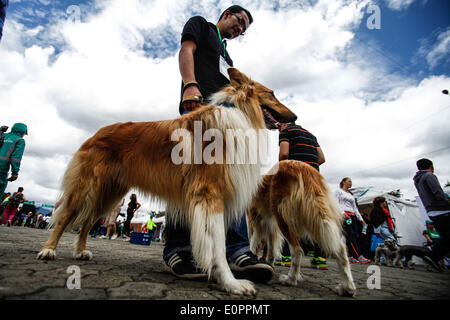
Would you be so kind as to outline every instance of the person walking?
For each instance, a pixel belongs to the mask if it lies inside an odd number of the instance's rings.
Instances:
[[[226,46],[226,39],[234,39],[243,35],[253,20],[249,11],[237,5],[233,5],[223,11],[216,24],[209,22],[201,16],[196,16],[189,19],[183,29],[181,37],[181,46],[179,54],[179,68],[182,80],[181,89],[181,101],[179,105],[179,114],[185,114],[198,108],[203,101],[208,101],[209,96],[230,83],[226,69],[234,65]],[[232,223],[226,237],[226,255],[231,270],[239,277],[258,282],[268,282],[272,277],[274,272],[273,267],[264,262],[260,262],[250,249],[247,231],[247,223],[245,213],[240,221]],[[197,278],[206,278],[207,274],[197,266],[193,258],[189,228],[168,220],[165,230],[166,239],[163,254],[163,258],[171,273],[178,277],[190,279]]]
[[[150,237],[150,241],[152,241],[154,236],[154,231],[157,226],[154,222],[153,220],[154,219],[150,217],[147,224],[147,233],[148,233]]]
[[[318,171],[320,171],[319,166],[325,162],[325,156],[315,136],[307,130],[298,125],[294,122],[290,123],[279,124],[278,128],[280,132],[279,137],[279,143],[280,147],[279,156],[279,161],[285,160],[287,159],[301,161],[307,163]],[[301,245],[304,251],[308,253],[310,257],[310,264],[320,270],[328,270],[327,262],[325,257],[317,243],[305,239],[301,239]],[[282,252],[282,263],[286,266],[290,266],[291,259],[288,245],[286,241],[284,241]]]
[[[11,196],[5,209],[4,215],[1,224],[6,224],[11,227],[12,218],[13,219],[17,211],[19,206],[21,202],[28,201],[24,198],[23,191],[23,187],[19,187],[17,191]]]
[[[117,238],[118,236],[117,230],[116,223],[117,218],[120,213],[121,207],[123,206],[125,199],[122,199],[122,201],[105,220],[105,224],[107,225],[107,230],[105,235],[100,236],[101,239],[105,239],[107,238],[113,240]]]
[[[17,180],[22,158],[24,152],[25,146],[25,141],[23,137],[28,134],[27,126],[22,123],[15,123],[11,129],[11,132],[4,134],[4,139],[2,144],[0,148],[0,194],[3,195],[9,181],[11,182]],[[11,175],[8,179],[8,174],[11,168]]]
[[[396,239],[394,235],[395,233],[395,225],[391,215],[388,209],[388,205],[386,199],[381,196],[374,198],[373,203],[373,208],[370,216],[371,222],[374,228],[374,234],[379,237],[383,240],[390,240],[395,241]]]
[[[430,219],[433,223],[435,229],[440,235],[440,239],[432,248],[432,255],[430,261],[427,261],[432,267],[441,272],[442,270],[439,265],[439,261],[449,252],[450,248],[450,198],[444,193],[434,172],[434,166],[431,160],[424,158],[417,161],[416,163],[418,171],[416,173],[413,179],[415,187]]]
[[[128,204],[127,212],[127,216],[126,220],[124,224],[124,229],[123,234],[128,237],[130,237],[130,224],[135,212],[141,207],[141,203],[137,202],[137,198],[136,194],[131,194],[129,203]]]
[[[353,264],[364,264],[372,262],[362,255],[358,234],[359,230],[358,223],[365,225],[366,224],[359,211],[354,197],[350,190],[352,186],[352,180],[347,177],[341,180],[339,187],[335,192],[334,195],[343,212],[345,217],[343,225],[349,257],[349,262]]]

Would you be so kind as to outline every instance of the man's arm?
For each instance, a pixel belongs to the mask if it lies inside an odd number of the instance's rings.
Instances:
[[[279,160],[279,161],[286,160],[288,159],[289,153],[289,142],[285,141],[283,141],[280,143]]]
[[[19,139],[17,142],[13,151],[10,158],[11,164],[11,172],[12,176],[17,176],[19,171],[22,157],[24,152],[25,146],[25,142],[23,139]]]
[[[450,204],[450,200],[445,196],[445,194],[442,189],[437,178],[434,174],[429,174],[426,178],[426,180],[425,180],[431,191],[434,195],[437,200],[449,202]]]
[[[325,157],[323,152],[321,148],[322,147],[317,147],[318,159],[318,164],[319,166],[325,162]]]
[[[179,54],[179,67],[182,79],[184,84],[190,81],[196,81],[194,70],[194,54],[197,48],[196,42],[190,40],[182,41],[181,48]],[[201,96],[201,93],[198,87],[194,85],[190,85],[184,90],[183,95],[183,99],[189,96]],[[192,111],[200,105],[198,102],[194,102],[186,102],[184,105],[185,110]]]

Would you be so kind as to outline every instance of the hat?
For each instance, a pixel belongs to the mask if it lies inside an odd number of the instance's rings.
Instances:
[[[426,224],[433,224],[433,221],[429,220],[425,221]]]

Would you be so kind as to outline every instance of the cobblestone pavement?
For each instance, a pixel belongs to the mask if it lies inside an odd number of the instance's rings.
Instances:
[[[337,299],[350,300],[436,300],[450,298],[450,270],[440,273],[427,271],[423,266],[416,266],[414,270],[405,270],[383,266],[379,267],[372,265],[352,265],[351,267],[357,290],[356,297],[350,298],[337,296],[333,290],[338,280],[336,262],[329,258],[329,270],[317,270],[310,267],[308,258],[302,261],[304,280],[296,287],[283,286],[277,280],[281,273],[287,273],[288,267],[276,267],[276,277],[267,284],[256,284],[257,294],[251,297],[233,296],[219,290],[217,285],[211,282],[182,280],[168,273],[162,260],[163,244],[154,242],[149,246],[137,245],[118,239],[113,240],[94,238],[88,238],[88,250],[92,251],[94,259],[90,261],[78,261],[71,258],[77,234],[68,232],[63,235],[57,249],[57,259],[53,261],[36,260],[36,256],[49,236],[50,231],[20,227],[9,227],[1,226],[0,231],[0,299],[15,300],[74,300],[85,299],[120,300],[124,299],[141,300],[241,300],[249,302],[253,300],[331,300]],[[77,284],[73,277],[77,269],[80,273],[80,289],[69,289]]]

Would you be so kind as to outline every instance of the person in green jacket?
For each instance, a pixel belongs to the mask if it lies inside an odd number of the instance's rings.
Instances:
[[[8,181],[14,181],[18,178],[18,174],[20,167],[21,161],[25,147],[25,142],[23,136],[28,134],[26,125],[22,123],[15,123],[11,129],[11,132],[4,134],[4,139],[2,144],[0,148],[0,193],[2,196],[7,186]],[[12,177],[8,178],[8,173],[11,166],[11,176]]]
[[[147,231],[150,236],[150,239],[153,240],[154,232],[154,228],[158,227],[157,226],[154,222],[152,218],[151,217],[148,221],[147,226]]]

